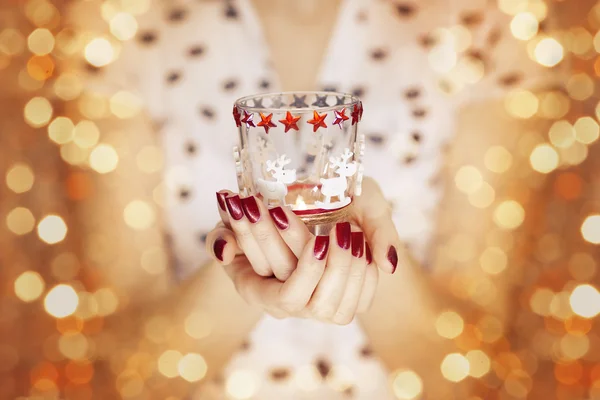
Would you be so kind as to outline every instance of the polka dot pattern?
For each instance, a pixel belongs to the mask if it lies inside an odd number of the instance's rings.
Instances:
[[[377,179],[389,201],[401,237],[417,259],[426,263],[427,248],[433,235],[436,210],[443,191],[442,161],[454,133],[456,111],[468,103],[499,96],[514,87],[530,84],[539,71],[511,36],[509,30],[510,18],[496,10],[493,1],[475,9],[466,2],[461,3],[442,0],[406,1],[373,1],[367,8],[363,0],[344,0],[316,85],[323,90],[348,92],[360,97],[366,110],[361,126],[368,145],[365,161],[366,172]],[[173,255],[172,265],[178,278],[183,279],[210,258],[205,249],[206,237],[219,218],[213,192],[237,188],[230,150],[236,141],[235,127],[231,118],[231,106],[236,98],[257,92],[281,90],[257,16],[249,0],[225,0],[220,1],[156,2],[152,11],[139,17],[139,30],[135,39],[125,43],[118,62],[102,68],[87,66],[88,74],[112,90],[126,90],[138,94],[144,101],[155,130],[160,136],[164,154],[164,209],[167,232],[166,238]],[[387,388],[387,374],[356,323],[341,328],[305,320],[277,320],[266,317],[232,359],[219,384],[224,385],[229,375],[239,369],[256,369],[264,376],[256,398],[291,398],[296,379],[315,380],[317,398],[338,399],[393,399]],[[432,68],[429,56],[439,41],[438,30],[458,25],[471,33],[472,43],[460,56],[483,65],[484,73],[480,80],[458,90],[449,79]],[[328,385],[328,381],[339,378],[340,365],[350,368],[353,380],[336,392]],[[305,96],[296,96],[290,104],[280,104],[291,109],[310,106]],[[313,106],[335,105],[324,97],[315,100]],[[299,172],[315,159],[308,154],[298,167]],[[378,392],[364,391],[364,387],[379,388]],[[262,107],[260,99],[253,106]]]

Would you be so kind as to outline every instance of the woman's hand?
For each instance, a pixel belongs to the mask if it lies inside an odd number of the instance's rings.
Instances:
[[[230,226],[235,235],[238,245],[246,256],[251,266],[258,275],[268,277],[273,275],[281,281],[285,281],[296,267],[296,263],[311,235],[304,223],[290,211],[281,207],[267,210],[264,204],[253,196],[242,198],[237,194],[227,191],[219,191],[217,195],[220,216],[224,224]],[[219,247],[215,249],[213,244],[207,236],[207,246],[209,253],[212,251],[219,261],[223,261],[219,253]],[[209,248],[213,245],[213,249]]]
[[[366,242],[363,246],[364,235],[356,229],[350,235],[350,224],[339,224],[330,235],[332,245],[329,252],[324,251],[325,238],[315,238],[297,216],[289,210],[281,207],[269,210],[253,196],[242,199],[237,195],[226,191],[217,192],[220,214],[224,224],[211,232],[207,239],[207,248],[221,264],[229,265],[227,270],[243,297],[252,303],[259,304],[273,315],[280,317],[290,315],[314,317],[339,323],[348,323],[356,311],[363,311],[370,303],[377,281],[377,267],[391,274],[395,271],[398,260],[396,248],[400,242],[391,219],[389,206],[376,183],[368,178],[363,182],[364,194],[354,201],[352,220],[365,230]],[[370,246],[373,250],[374,263],[367,267],[371,260]],[[266,287],[280,287],[276,293]]]
[[[233,232],[223,226],[218,227],[210,233],[207,241],[217,243],[218,253],[225,269],[233,281],[238,292],[248,303],[259,306],[274,317],[281,318],[292,316],[306,318],[311,318],[343,325],[351,322],[356,314],[367,310],[372,301],[378,281],[378,269],[371,261],[369,249],[365,242],[362,231],[351,232],[351,226],[347,221],[338,225],[328,236],[311,236],[299,255],[295,268],[285,282],[273,277],[260,276],[253,269],[248,257],[242,251]]]

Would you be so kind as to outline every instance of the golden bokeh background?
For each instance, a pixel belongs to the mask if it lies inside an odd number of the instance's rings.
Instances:
[[[168,315],[156,316],[130,330],[143,332],[137,342],[121,341],[110,333],[111,318],[130,304],[131,293],[104,284],[103,265],[113,272],[128,264],[146,270],[150,284],[167,269],[169,258],[160,233],[162,155],[153,138],[127,139],[102,128],[102,120],[109,116],[125,120],[139,117],[143,104],[134,94],[122,91],[106,96],[86,90],[81,68],[91,74],[118,59],[123,43],[138,35],[136,19],[150,8],[150,0],[105,0],[97,4],[100,25],[85,29],[67,24],[69,2],[54,0],[5,0],[0,6],[0,330],[0,399],[185,399],[191,384],[203,380],[208,367],[201,354],[177,351],[174,331],[183,331],[192,341],[208,336],[212,328],[210,317],[198,311],[186,317],[184,326],[172,326]],[[519,278],[513,299],[513,316],[507,335],[499,319],[489,315],[473,321],[449,309],[432,321],[439,336],[455,342],[457,351],[446,356],[439,367],[447,382],[474,382],[471,396],[464,400],[521,399],[600,400],[600,294],[599,290],[600,236],[600,99],[597,82],[600,75],[600,2],[586,0],[497,0],[497,6],[512,18],[509,29],[514,37],[527,43],[528,55],[545,68],[560,67],[565,85],[534,93],[521,87],[510,90],[505,99],[506,112],[518,119],[542,118],[550,127],[521,137],[517,154],[497,145],[482,154],[486,173],[502,174],[524,159],[528,167],[523,176],[529,189],[510,198],[498,197],[478,166],[460,165],[452,183],[474,210],[485,210],[494,225],[481,252],[469,235],[452,235],[443,246],[454,262],[478,262],[487,279],[462,278],[449,283],[455,295],[483,304],[494,301],[493,277],[511,268],[506,253],[518,238],[528,250],[528,257],[514,274]],[[439,34],[451,37],[430,49],[429,62],[436,71],[447,76],[448,90],[480,80],[486,66],[479,60],[460,57],[470,44],[469,32],[458,25]],[[111,206],[108,214],[91,212],[104,200],[103,189],[127,180],[135,169],[157,182],[152,191],[135,194],[136,186]],[[392,372],[390,382],[397,399],[419,399],[427,390],[420,376],[409,368]],[[257,386],[256,375],[241,370],[228,377],[225,387],[231,399],[251,398]],[[315,373],[309,369],[296,372],[297,383],[306,389],[314,385]],[[328,383],[343,391],[344,369],[334,370]],[[524,223],[535,227],[532,234],[523,238],[515,233]],[[556,20],[551,29],[544,25],[550,11]],[[113,234],[106,226],[115,226],[127,234]],[[122,270],[122,280],[132,279]]]

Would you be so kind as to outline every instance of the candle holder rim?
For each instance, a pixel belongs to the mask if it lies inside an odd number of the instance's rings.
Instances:
[[[244,96],[235,100],[234,105],[239,109],[248,112],[261,113],[282,113],[288,111],[292,111],[296,113],[303,113],[316,111],[322,113],[345,108],[351,108],[358,105],[361,101],[358,96],[349,93],[333,91],[281,91]],[[241,103],[254,99],[258,99],[275,98],[279,96],[294,96],[292,95],[301,96],[307,95],[324,96],[331,96],[344,97],[350,100],[348,103],[328,106],[313,106],[288,108],[284,107],[277,108],[271,107],[260,107],[245,105]]]

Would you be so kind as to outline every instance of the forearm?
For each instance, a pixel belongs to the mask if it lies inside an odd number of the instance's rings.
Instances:
[[[211,263],[203,268],[181,286],[175,289],[161,299],[133,307],[125,308],[108,320],[108,330],[118,344],[118,349],[111,349],[110,354],[103,355],[122,372],[129,367],[126,360],[122,360],[122,354],[145,353],[149,363],[154,363],[154,377],[163,382],[160,386],[171,391],[190,392],[186,382],[181,379],[172,379],[165,385],[165,377],[159,361],[162,354],[168,350],[174,350],[184,355],[191,353],[199,354],[203,357],[208,367],[206,375],[201,381],[206,381],[218,375],[232,355],[241,345],[262,314],[259,310],[248,305],[237,293],[221,266]],[[162,366],[168,370],[174,367]]]

